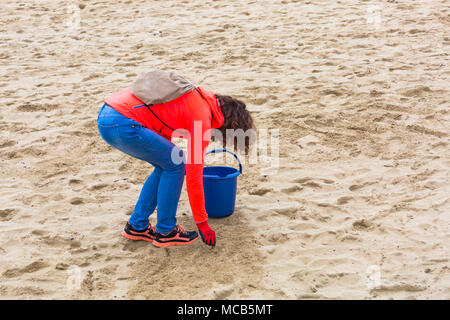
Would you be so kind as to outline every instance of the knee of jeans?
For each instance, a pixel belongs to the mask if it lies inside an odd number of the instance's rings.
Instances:
[[[184,162],[178,163],[174,163],[174,162],[168,167],[164,169],[167,171],[168,171],[176,173],[184,173],[185,169],[185,164]]]
[[[150,163],[153,165],[154,165],[154,171],[159,173],[160,174],[163,172],[163,168],[159,166],[154,164],[154,163]]]
[[[186,159],[184,153],[181,149],[177,148],[174,148],[174,150],[172,153],[171,165],[167,168],[173,171],[184,171],[185,167]]]

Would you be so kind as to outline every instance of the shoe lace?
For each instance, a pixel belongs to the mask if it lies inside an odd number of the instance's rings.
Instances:
[[[177,226],[177,231],[182,232],[180,233],[185,233],[185,231],[178,223]]]

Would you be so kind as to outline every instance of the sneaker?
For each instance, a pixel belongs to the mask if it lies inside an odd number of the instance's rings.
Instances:
[[[155,238],[152,243],[157,247],[167,247],[175,245],[186,245],[192,243],[200,237],[196,231],[186,231],[179,225],[178,225],[168,233],[164,234],[157,232]]]
[[[143,230],[140,231],[133,228],[131,224],[128,221],[122,233],[122,236],[128,239],[133,240],[140,240],[147,241],[149,242],[154,240],[156,232],[155,230],[149,222],[149,224],[147,229]]]

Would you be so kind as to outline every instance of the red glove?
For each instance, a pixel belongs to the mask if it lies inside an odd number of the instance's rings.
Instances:
[[[215,233],[209,226],[206,220],[204,222],[197,224],[198,229],[203,242],[208,245],[210,245],[213,247],[215,246],[216,242],[216,237]]]

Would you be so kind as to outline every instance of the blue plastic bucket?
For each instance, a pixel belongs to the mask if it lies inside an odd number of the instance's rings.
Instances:
[[[207,152],[206,155],[211,153],[224,152],[232,154],[238,162],[239,166],[239,170],[233,167],[219,166],[212,166],[204,167],[203,176],[203,183],[205,199],[205,205],[207,213],[209,217],[225,217],[230,215],[234,212],[237,186],[237,178],[242,172],[242,165],[237,155],[232,152],[225,149],[214,149]]]

